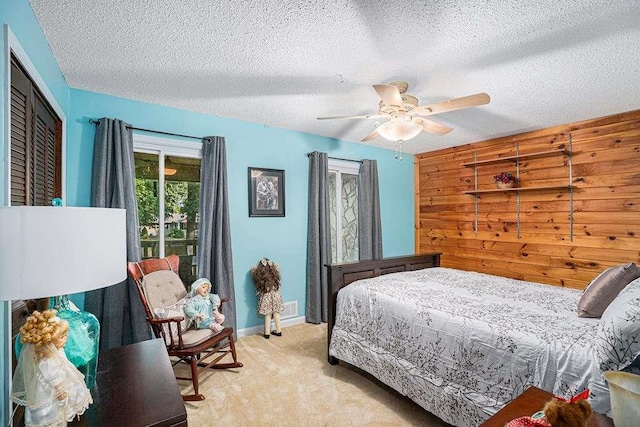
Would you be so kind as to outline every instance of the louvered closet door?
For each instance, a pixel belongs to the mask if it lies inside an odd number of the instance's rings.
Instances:
[[[36,93],[35,98],[32,125],[32,147],[34,154],[31,158],[31,174],[30,187],[31,205],[37,206],[50,205],[52,200],[55,196],[55,157],[56,123],[55,119],[48,109],[42,98]]]
[[[39,206],[51,204],[52,199],[61,196],[61,122],[34,84],[12,57],[11,120],[11,202],[13,206],[28,205]]]
[[[28,177],[28,160],[30,156],[29,145],[31,145],[26,143],[31,139],[31,116],[28,107],[31,103],[29,97],[31,92],[29,79],[12,61],[11,76],[11,176],[11,205],[16,206],[28,205],[28,191],[29,186]]]

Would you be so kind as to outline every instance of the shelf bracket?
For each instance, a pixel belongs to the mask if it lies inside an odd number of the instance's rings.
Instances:
[[[521,239],[520,211],[521,207],[520,206],[520,192],[519,189],[516,193],[517,217],[517,239]],[[516,162],[516,184],[519,188],[520,182],[520,171],[519,148],[519,143],[517,140],[516,145],[516,157],[517,155]]]
[[[572,135],[570,131],[568,137],[569,150],[568,154],[569,172],[569,210],[570,232],[570,241],[573,242],[574,235],[573,228],[573,219],[574,221],[573,214],[573,188],[572,157],[573,152],[572,145]]]
[[[477,151],[474,151],[474,192],[475,190],[474,199],[474,227],[475,235],[477,238],[478,232],[478,178],[478,174],[477,170],[478,166],[476,162],[477,162]]]

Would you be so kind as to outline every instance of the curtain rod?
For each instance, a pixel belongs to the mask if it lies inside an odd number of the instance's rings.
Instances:
[[[132,126],[127,126],[128,129],[147,132],[166,135],[173,136],[202,140],[204,138],[195,136],[179,134],[147,129],[134,127]],[[96,126],[100,124],[99,120],[89,119],[89,123],[96,125]]]
[[[343,158],[328,156],[328,158],[336,160],[348,161],[353,162],[362,163],[362,160],[355,160],[351,159]],[[311,152],[305,154],[308,157],[313,153]]]

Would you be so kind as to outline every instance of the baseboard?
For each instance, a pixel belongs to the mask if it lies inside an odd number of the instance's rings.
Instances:
[[[256,334],[264,334],[264,324],[238,330],[237,333],[238,338],[245,336]],[[281,320],[281,327],[287,327],[307,322],[306,321],[306,317],[302,316]],[[275,327],[275,324],[272,320],[272,331]]]

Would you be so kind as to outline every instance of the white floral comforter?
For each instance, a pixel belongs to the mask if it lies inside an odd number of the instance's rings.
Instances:
[[[431,268],[412,272],[397,273],[355,282],[342,289],[338,294],[336,323],[331,338],[330,355],[365,370],[447,422],[459,426],[477,426],[533,384],[557,395],[574,395],[588,387],[591,391],[591,403],[597,412],[609,411],[608,391],[595,355],[595,340],[598,320],[577,317],[577,304],[582,291],[445,268]]]

